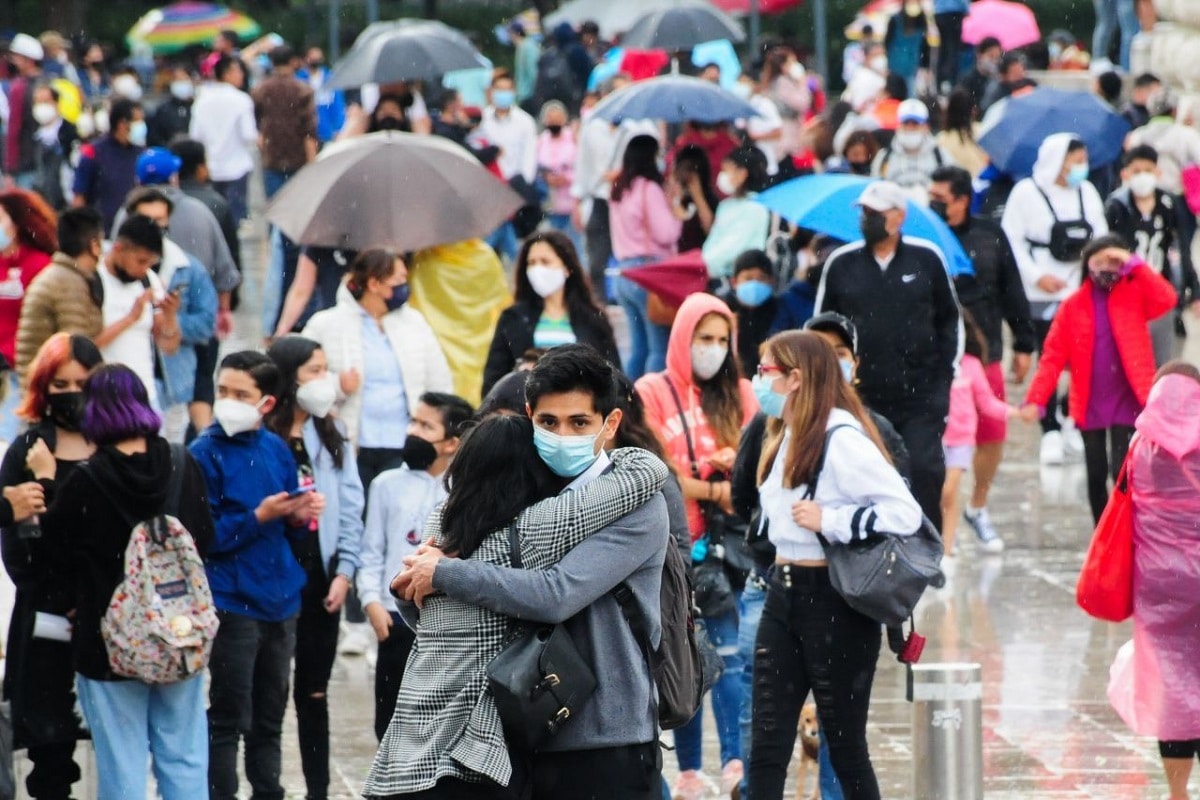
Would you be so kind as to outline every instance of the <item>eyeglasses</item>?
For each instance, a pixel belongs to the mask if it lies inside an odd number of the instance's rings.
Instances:
[[[757,366],[756,373],[759,377],[765,377],[771,374],[782,374],[786,371],[783,368],[776,365],[761,364]]]

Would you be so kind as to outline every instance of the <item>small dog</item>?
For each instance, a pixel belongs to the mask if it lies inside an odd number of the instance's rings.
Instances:
[[[820,783],[820,769],[818,757],[819,749],[819,725],[816,704],[808,703],[802,707],[798,731],[800,746],[799,760],[797,770],[797,800],[804,797],[808,769],[811,764],[813,779],[813,789],[808,796],[809,800],[821,800]]]

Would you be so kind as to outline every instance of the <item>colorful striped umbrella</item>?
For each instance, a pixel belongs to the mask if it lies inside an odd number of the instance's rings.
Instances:
[[[149,45],[155,53],[167,53],[176,52],[192,45],[210,45],[222,30],[231,30],[244,38],[257,36],[260,31],[259,25],[246,15],[223,6],[191,0],[185,0],[160,8],[149,11],[131,28],[126,37],[127,43],[132,47],[139,44]]]

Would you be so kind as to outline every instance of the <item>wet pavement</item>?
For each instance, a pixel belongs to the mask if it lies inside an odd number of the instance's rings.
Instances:
[[[921,662],[974,661],[983,667],[983,766],[986,796],[998,800],[1135,800],[1167,797],[1155,741],[1131,734],[1108,705],[1106,693],[1109,666],[1118,648],[1132,635],[1128,624],[1112,625],[1088,619],[1074,604],[1074,584],[1091,532],[1081,461],[1059,467],[1038,467],[1036,428],[1015,423],[989,508],[1008,546],[1002,555],[984,555],[967,527],[959,526],[959,553],[952,561],[946,588],[928,593],[917,611],[918,628],[930,639]],[[374,753],[372,675],[366,657],[338,657],[329,689],[332,738],[332,798],[356,798]],[[905,701],[905,672],[885,647],[877,671],[870,716],[871,753],[885,798],[912,798],[911,705]],[[253,346],[261,342],[258,315],[261,268],[254,268],[248,278],[233,346]],[[289,799],[305,797],[293,714],[289,711],[284,741],[284,781]],[[719,781],[717,739],[709,714],[705,734],[705,768],[709,777]],[[246,263],[262,265],[263,241],[257,224],[246,239]],[[0,589],[0,619],[7,622],[12,587]],[[674,755],[667,753],[666,776],[674,778]],[[1011,398],[1020,399],[1020,388],[1009,386]],[[94,797],[91,789],[75,793],[80,798]],[[1193,792],[1200,790],[1200,778],[1193,777]],[[1191,342],[1200,342],[1200,330],[1194,330]]]

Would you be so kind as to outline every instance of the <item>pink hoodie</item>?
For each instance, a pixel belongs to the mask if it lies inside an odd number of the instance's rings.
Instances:
[[[709,314],[720,314],[730,322],[732,334],[736,336],[737,325],[734,316],[726,304],[714,296],[704,293],[694,293],[685,299],[672,326],[668,346],[665,372],[646,375],[637,381],[636,388],[643,404],[647,425],[659,435],[678,475],[692,477],[684,426],[685,421],[691,436],[701,478],[706,479],[716,470],[706,461],[722,448],[701,407],[701,392],[691,369],[691,346],[695,331],[701,320]],[[738,379],[743,411],[742,428],[752,419],[759,409],[749,381]],[[694,541],[704,533],[704,523],[699,504],[693,500],[686,500],[690,530]],[[684,412],[684,419],[680,417],[670,386],[674,387]],[[736,343],[731,335],[730,350],[736,354]]]
[[[1007,404],[995,396],[989,384],[981,361],[973,355],[964,354],[951,387],[949,415],[943,441],[946,446],[976,445],[976,431],[980,415],[1001,420],[1006,418],[1008,411]]]

